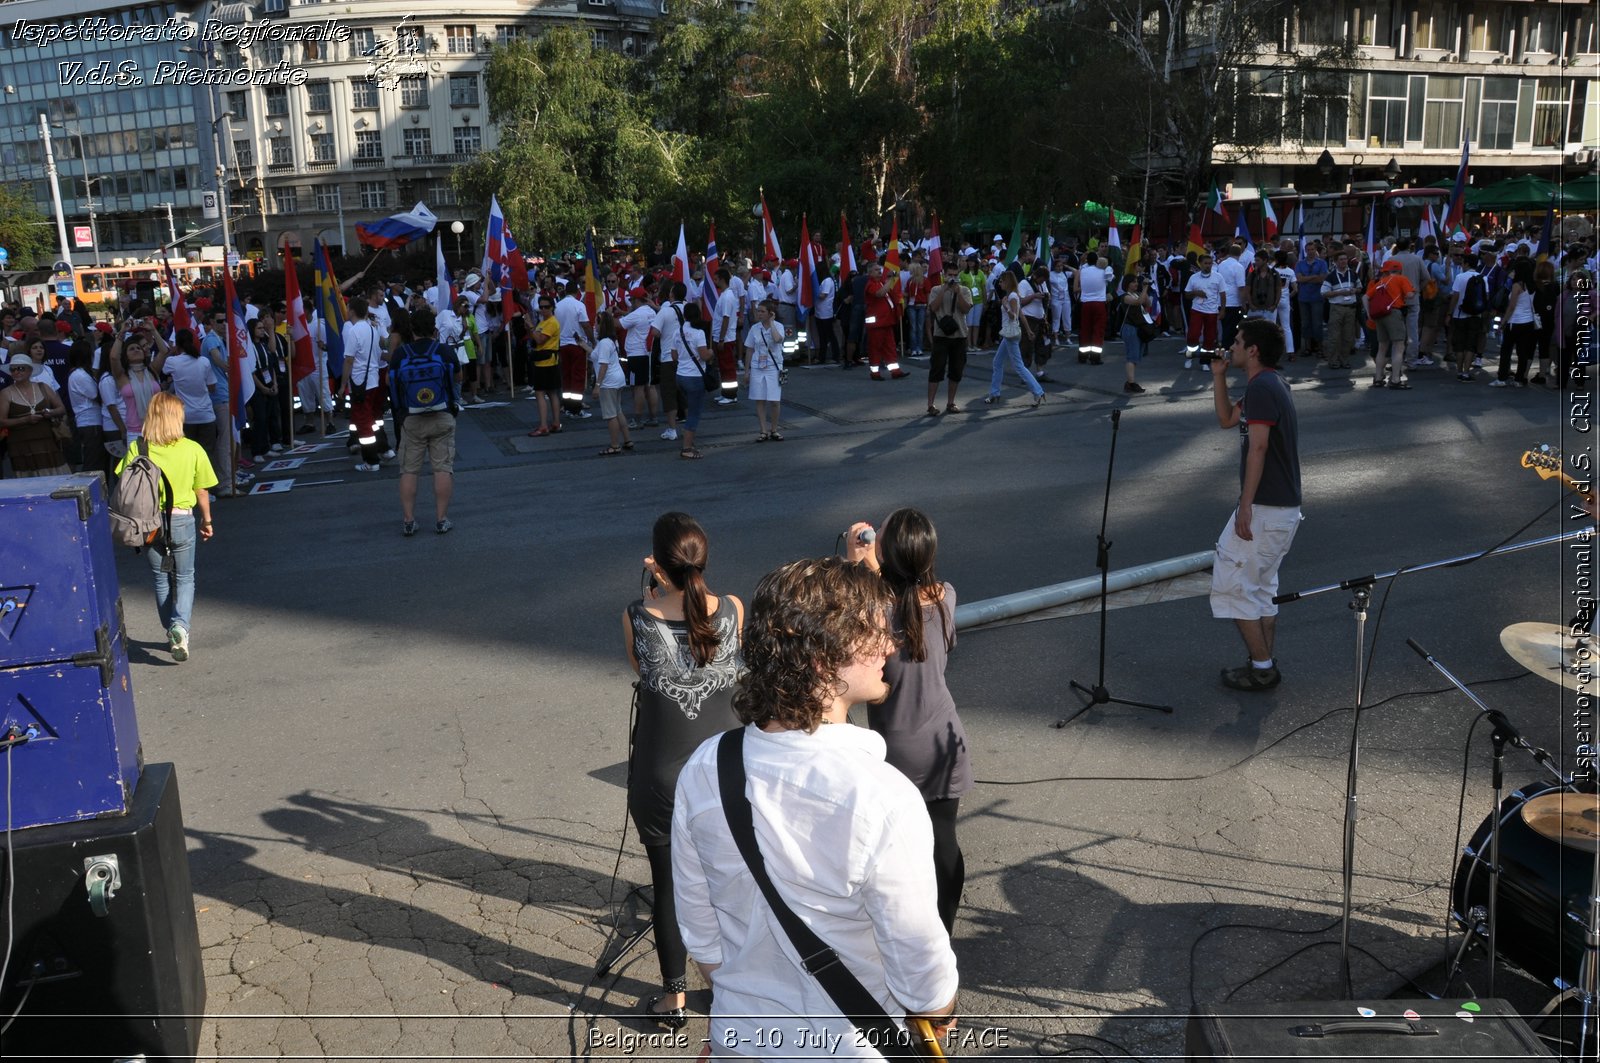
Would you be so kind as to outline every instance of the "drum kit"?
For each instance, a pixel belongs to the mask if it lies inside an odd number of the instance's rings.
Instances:
[[[1495,964],[1502,958],[1559,990],[1539,1014],[1549,1015],[1571,1000],[1579,1009],[1579,1050],[1590,1043],[1600,1022],[1600,797],[1593,780],[1564,775],[1548,755],[1524,743],[1500,714],[1491,710],[1487,717],[1495,727],[1495,807],[1466,845],[1452,883],[1452,917],[1467,932],[1448,975],[1454,978],[1470,945],[1483,940],[1488,946],[1491,990]],[[1592,700],[1600,667],[1600,645],[1588,634],[1574,636],[1570,627],[1541,623],[1519,623],[1503,629],[1500,642],[1509,655],[1536,675]],[[1501,754],[1508,741],[1537,755],[1554,780],[1528,784],[1502,799]]]

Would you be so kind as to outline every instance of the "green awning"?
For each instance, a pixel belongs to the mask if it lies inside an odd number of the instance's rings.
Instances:
[[[1580,211],[1591,212],[1600,211],[1600,175],[1590,174],[1573,180],[1560,182],[1558,186],[1559,197],[1558,204],[1559,208],[1565,211]]]
[[[1552,196],[1556,191],[1556,185],[1545,179],[1526,174],[1500,181],[1478,190],[1476,195],[1468,195],[1468,209],[1480,211],[1538,211],[1546,209],[1550,205]]]

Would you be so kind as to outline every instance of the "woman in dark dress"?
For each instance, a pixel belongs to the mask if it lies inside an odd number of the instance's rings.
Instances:
[[[685,513],[668,512],[655,521],[651,555],[643,560],[655,586],[647,598],[630,604],[623,617],[626,653],[638,676],[638,713],[630,748],[628,806],[649,858],[652,882],[654,931],[664,993],[646,1004],[650,1017],[667,1030],[684,1027],[687,953],[677,925],[671,869],[670,835],[677,777],[690,754],[707,739],[739,725],[732,709],[732,690],[741,667],[740,639],[745,611],[738,598],[710,594],[703,577],[708,555],[707,537],[699,524]]]
[[[954,588],[935,575],[937,534],[929,518],[919,510],[904,507],[889,514],[872,543],[861,543],[860,533],[871,526],[861,521],[848,531],[848,557],[877,571],[896,596],[892,629],[900,649],[885,662],[884,677],[891,690],[884,702],[868,707],[868,726],[885,738],[887,762],[900,770],[918,787],[926,803],[932,825],[939,912],[947,930],[952,930],[964,883],[964,859],[955,835],[960,796],[972,787],[973,778],[965,729],[945,680],[947,657],[956,644]]]

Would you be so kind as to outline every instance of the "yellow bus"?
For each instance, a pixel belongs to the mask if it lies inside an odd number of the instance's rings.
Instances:
[[[92,306],[114,301],[120,292],[127,289],[165,291],[165,274],[159,259],[99,267],[89,266],[73,268],[74,290],[84,302]],[[170,260],[169,265],[180,286],[186,288],[220,283],[225,267],[221,260],[197,261]],[[234,274],[237,280],[254,279],[257,263],[241,257]]]

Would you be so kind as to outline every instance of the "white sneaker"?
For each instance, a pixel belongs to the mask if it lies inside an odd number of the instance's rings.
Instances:
[[[382,459],[391,460],[397,456],[395,451],[392,449],[387,450],[381,455]]]
[[[676,440],[679,438],[677,430],[672,428],[667,428],[660,433],[660,438],[664,440]]]
[[[1498,379],[1496,379],[1489,382],[1489,387],[1504,388],[1509,386],[1507,381]]]
[[[355,471],[366,473],[375,473],[381,470],[379,464],[367,464],[357,462],[354,467]]]
[[[287,448],[286,448],[281,444],[274,443],[269,448],[269,452],[272,454],[281,454],[285,452]]]
[[[1484,368],[1486,364],[1484,358],[1475,358],[1471,364],[1473,368],[1478,369]]]
[[[737,400],[726,396],[718,396],[715,400],[716,404],[724,406],[735,404]]]
[[[1191,358],[1186,358],[1184,362],[1183,368],[1187,370],[1193,368],[1194,360]]]
[[[171,655],[175,661],[182,662],[187,661],[190,655],[189,642],[189,635],[188,630],[175,626],[169,630],[169,642]]]

